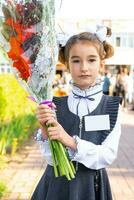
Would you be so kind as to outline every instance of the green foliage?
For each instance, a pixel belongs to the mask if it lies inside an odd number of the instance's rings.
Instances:
[[[34,102],[33,102],[27,98],[28,94],[27,93],[19,84],[13,75],[10,74],[6,75],[8,74],[4,75],[0,75],[0,127],[0,155],[3,155],[9,152],[12,154],[14,154],[17,148],[26,141],[33,132],[37,127],[37,122],[34,114],[35,106],[36,106]]]
[[[0,181],[0,199],[4,196],[7,191],[7,188],[4,182]]]
[[[4,157],[0,155],[0,173],[1,171],[1,170],[5,168],[7,165],[5,157]]]
[[[2,92],[4,92],[1,86],[0,87],[0,121],[2,121],[2,119],[3,119],[5,114],[3,113],[5,113],[6,105],[6,101],[4,95],[4,93]]]
[[[19,84],[18,82],[13,75],[9,74],[3,74],[5,75],[0,75],[0,105],[2,105],[0,109],[0,124],[4,122],[8,122],[12,120],[13,118],[26,114],[31,113],[34,108],[35,110],[35,106],[33,102],[27,98],[28,94]]]
[[[36,119],[34,115],[30,114],[28,115],[20,116],[20,117],[13,119],[10,123],[6,124],[3,124],[2,129],[1,127],[0,142],[0,155],[5,155],[3,154],[9,153],[14,154],[18,147],[19,144],[19,146],[25,142],[37,127]]]

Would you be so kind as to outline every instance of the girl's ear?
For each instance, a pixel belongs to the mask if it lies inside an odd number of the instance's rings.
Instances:
[[[105,60],[101,60],[100,64],[100,68],[103,69],[104,69],[105,65]]]
[[[65,62],[65,65],[68,71],[70,72],[69,63],[67,62]]]

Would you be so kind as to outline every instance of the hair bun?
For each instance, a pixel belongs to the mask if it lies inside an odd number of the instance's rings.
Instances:
[[[107,27],[107,37],[110,37],[112,35],[112,31],[111,28]]]
[[[65,64],[65,46],[59,45],[59,52],[58,59],[61,63]]]

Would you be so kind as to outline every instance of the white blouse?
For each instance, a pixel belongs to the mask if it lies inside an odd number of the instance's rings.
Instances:
[[[70,149],[68,150],[71,157],[73,161],[76,161],[81,163],[87,167],[93,169],[99,169],[104,168],[111,164],[115,159],[117,156],[119,141],[121,133],[120,116],[120,108],[119,110],[115,126],[111,132],[103,142],[101,145],[97,145],[91,142],[82,139],[77,136],[76,138],[77,140],[77,152],[75,152]],[[81,117],[88,114],[88,112],[92,112],[98,105],[99,104],[103,94],[101,90],[102,90],[102,87],[103,83],[99,81],[96,85],[85,90],[81,90],[75,86],[73,86],[72,91],[69,96],[68,99],[68,104],[69,110],[75,114],[78,112],[79,118],[83,118]],[[52,165],[52,161],[50,149],[49,145],[47,140],[43,141],[39,141],[40,147],[43,154],[48,164]],[[81,98],[81,99],[75,97],[74,93],[81,96],[86,96],[90,95],[92,96],[90,97],[95,99],[92,101],[85,98]],[[41,131],[39,130],[38,134],[41,134]],[[78,109],[77,107],[78,104]]]

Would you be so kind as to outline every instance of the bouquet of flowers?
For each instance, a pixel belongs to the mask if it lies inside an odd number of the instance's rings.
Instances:
[[[1,35],[2,41],[7,41],[3,44],[2,48],[4,48],[9,58],[12,63],[13,70],[17,78],[23,87],[29,92],[31,97],[35,102],[40,103],[44,102],[44,100],[52,100],[52,82],[54,78],[55,73],[55,69],[57,58],[57,47],[55,25],[55,0],[4,0],[2,6],[2,10],[4,17],[1,28]],[[72,163],[69,159],[66,149],[60,142],[56,141],[50,141],[49,139],[52,156],[54,168],[55,176],[57,177],[59,173],[66,176],[68,180],[74,178],[75,171]],[[50,101],[46,102],[51,107]]]

